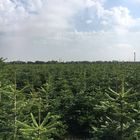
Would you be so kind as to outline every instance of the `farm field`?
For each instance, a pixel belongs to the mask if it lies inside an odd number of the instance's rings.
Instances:
[[[0,0],[0,140],[140,140],[140,38],[140,0]]]
[[[67,64],[63,64],[59,63],[55,64],[10,64],[1,62],[0,65],[0,140],[68,140],[134,140],[140,140],[140,63],[120,62],[106,62]]]

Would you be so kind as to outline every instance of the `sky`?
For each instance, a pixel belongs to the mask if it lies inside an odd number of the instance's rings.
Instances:
[[[43,61],[57,60],[64,61],[110,61],[114,60],[123,61],[133,61],[134,52],[136,52],[136,60],[140,62],[140,0],[0,0],[0,57],[7,58],[8,61],[14,61],[18,60],[23,61],[34,61],[38,60]]]

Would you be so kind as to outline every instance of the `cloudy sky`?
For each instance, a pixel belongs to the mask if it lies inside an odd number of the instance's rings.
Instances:
[[[46,61],[50,60],[73,61],[87,60],[91,61],[100,60],[122,60],[133,61],[133,54],[135,50],[137,56],[137,60],[140,60],[140,0],[0,0],[0,57],[8,58],[9,61],[18,60],[30,61],[41,60]]]

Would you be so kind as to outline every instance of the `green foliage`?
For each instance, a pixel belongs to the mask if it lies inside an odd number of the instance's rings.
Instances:
[[[4,64],[5,65],[4,61],[7,60],[1,57],[0,60],[0,69],[3,68]]]
[[[54,136],[52,135],[58,135],[58,131],[57,129],[62,127],[62,124],[59,120],[58,122],[59,116],[57,115],[51,115],[51,113],[48,113],[46,117],[45,117],[41,123],[42,124],[37,123],[37,121],[32,113],[31,114],[31,118],[32,120],[31,125],[29,125],[25,123],[18,121],[17,122],[20,128],[19,131],[21,131],[22,134],[24,138],[31,140],[31,139],[34,140],[52,140]]]
[[[140,140],[140,75],[139,71],[140,67],[140,63],[106,63],[84,64],[45,64],[41,65],[37,64],[5,64],[1,58],[0,65],[2,66],[0,69],[0,140],[15,140],[38,139],[42,140],[51,139],[59,140],[66,139],[79,139],[108,140]],[[127,83],[122,82],[122,79],[124,78]]]
[[[100,118],[100,127],[96,128],[98,127],[93,126],[93,131],[97,134],[98,138],[100,134],[102,140],[103,139],[110,139],[110,137],[117,140],[123,140],[134,139],[138,138],[138,133],[137,129],[139,124],[139,118],[136,117],[139,116],[139,108],[137,108],[137,101],[135,101],[136,97],[140,95],[138,93],[134,93],[133,94],[132,89],[127,89],[129,90],[125,91],[124,86],[124,82],[122,82],[120,92],[117,92],[109,88],[109,92],[107,93],[105,93],[106,99],[106,100],[100,102],[100,105],[95,106],[101,111],[104,112],[105,115]],[[137,131],[137,135],[136,133]]]

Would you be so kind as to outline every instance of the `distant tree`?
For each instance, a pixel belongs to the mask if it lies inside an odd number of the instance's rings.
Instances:
[[[33,64],[35,63],[31,61],[27,61],[27,64]]]
[[[4,61],[7,60],[1,57],[0,60],[0,69],[3,68],[3,67],[5,63]]]
[[[45,64],[47,62],[41,61],[35,61],[35,64]]]
[[[26,62],[22,61],[14,61],[10,62],[10,64],[26,64]]]

